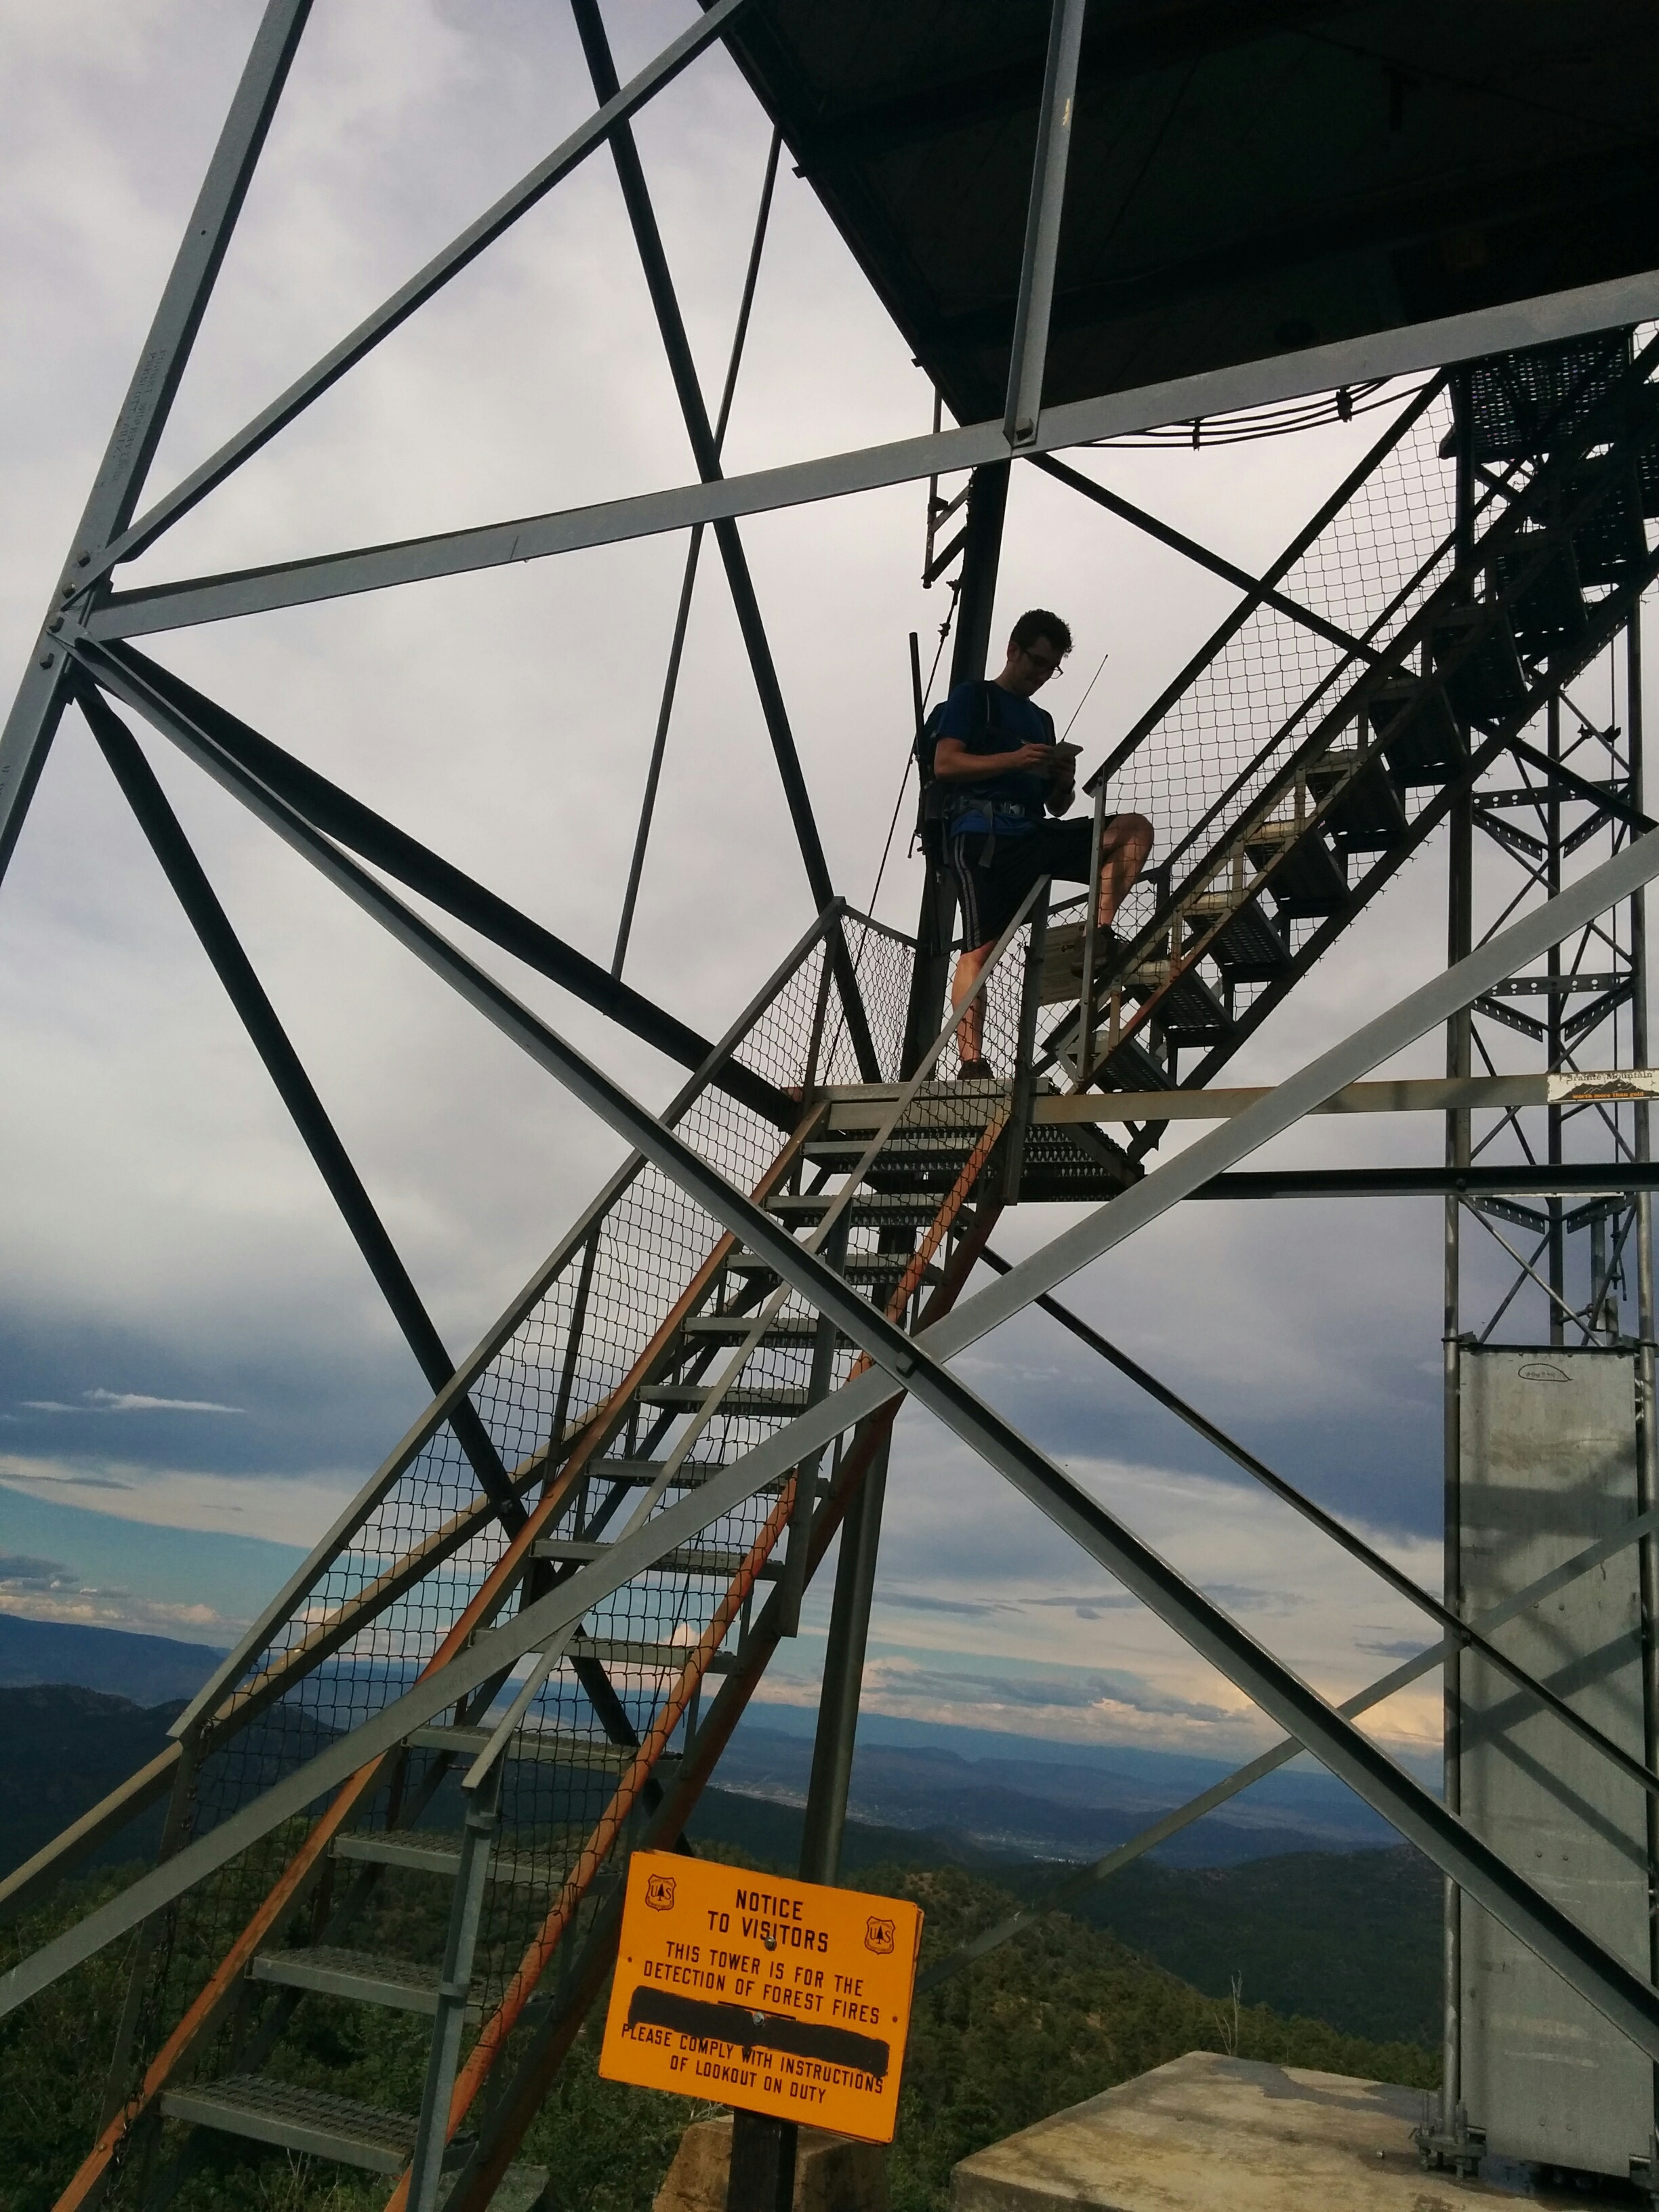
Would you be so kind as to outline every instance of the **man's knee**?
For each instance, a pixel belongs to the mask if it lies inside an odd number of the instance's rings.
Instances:
[[[1105,849],[1109,853],[1130,853],[1142,861],[1152,848],[1155,835],[1152,822],[1140,813],[1118,816],[1111,824]]]

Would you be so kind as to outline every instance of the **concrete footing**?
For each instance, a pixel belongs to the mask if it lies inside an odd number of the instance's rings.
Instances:
[[[1425,2115],[1424,2094],[1353,2078],[1200,2053],[1191,2053],[994,2144],[959,2163],[951,2179],[951,2212],[1458,2212],[1483,2203],[1583,2204],[1582,2198],[1533,2190],[1522,2172],[1504,2183],[1423,2171],[1411,2133]]]
[[[890,2212],[884,2151],[882,2147],[803,2126],[799,2132],[793,2212]],[[724,2212],[731,2160],[732,2118],[727,2114],[689,2126],[653,2204],[653,2212]]]

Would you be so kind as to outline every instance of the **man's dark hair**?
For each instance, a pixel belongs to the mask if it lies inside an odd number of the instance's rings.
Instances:
[[[1041,638],[1047,638],[1062,657],[1073,649],[1073,639],[1069,626],[1053,611],[1043,609],[1032,609],[1022,614],[1013,627],[1011,642],[1022,649],[1029,649]]]

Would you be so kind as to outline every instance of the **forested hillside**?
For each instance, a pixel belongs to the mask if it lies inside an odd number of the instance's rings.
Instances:
[[[1424,2087],[1434,2082],[1437,2060],[1422,2045],[1365,2043],[1321,2022],[1209,1997],[1132,1952],[1111,1933],[1056,1915],[918,2003],[907,2061],[900,2129],[890,2161],[895,2212],[943,2212],[952,2163],[985,2143],[1188,2050],[1199,2047]],[[108,2048],[123,1986],[119,1946],[0,2025],[0,2212],[46,2212],[89,2142],[102,2086],[98,2055]],[[551,2170],[556,2212],[647,2212],[683,2128],[697,2106],[597,2079],[598,2016],[584,2033],[524,2152]],[[347,2096],[408,2111],[416,2107],[424,2060],[423,2025],[414,2018],[313,1998],[302,2006],[282,2057],[282,2071]],[[385,2202],[385,2183],[218,2140],[173,2200],[179,2212],[366,2212]],[[911,1867],[859,1869],[859,1887],[917,1899],[927,1912],[924,1964],[1011,1908],[1012,1893],[966,1869]],[[66,1886],[46,1908],[3,1935],[1,1966],[82,1916],[119,1880],[106,1875]]]

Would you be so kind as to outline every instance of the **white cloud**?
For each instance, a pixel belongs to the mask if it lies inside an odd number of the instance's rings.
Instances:
[[[323,1470],[277,1479],[158,1466],[138,1460],[88,1455],[62,1458],[0,1453],[0,1483],[28,1496],[45,1498],[124,1520],[158,1526],[246,1536],[308,1548],[331,1525],[360,1486],[356,1474]],[[189,1595],[195,1559],[187,1553],[180,1562],[181,1596]]]
[[[95,1412],[118,1413],[146,1411],[223,1414],[240,1413],[243,1408],[211,1401],[161,1397],[94,1388],[82,1392],[81,1404],[57,1401],[27,1399],[19,1401],[28,1410],[58,1414]]]

